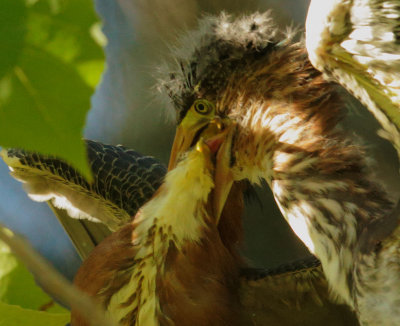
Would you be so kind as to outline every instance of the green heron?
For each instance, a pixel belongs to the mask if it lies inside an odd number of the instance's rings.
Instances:
[[[174,60],[160,72],[160,88],[170,99],[179,121],[184,118],[189,107],[200,99],[213,103],[220,118],[235,120],[237,128],[232,147],[232,170],[234,181],[247,179],[254,183],[264,179],[270,187],[283,216],[312,253],[319,258],[333,294],[346,303],[357,313],[361,322],[366,325],[399,325],[400,315],[399,233],[398,222],[399,208],[394,205],[382,182],[375,177],[363,148],[338,126],[344,114],[344,106],[334,83],[329,82],[311,64],[302,43],[297,43],[274,27],[270,15],[266,13],[247,16],[235,19],[225,14],[215,17],[208,17],[199,22],[199,28],[185,37],[172,55]],[[394,1],[369,1],[384,8],[386,4],[398,13],[399,7]],[[172,155],[179,158],[179,152]]]
[[[110,314],[122,325],[234,325],[239,323],[238,270],[236,256],[227,249],[219,235],[218,228],[220,213],[219,198],[210,192],[219,193],[218,187],[231,187],[232,183],[217,182],[219,170],[224,170],[231,155],[224,155],[224,151],[230,150],[229,141],[222,142],[225,137],[229,138],[232,133],[228,129],[205,140],[199,140],[195,149],[188,152],[180,163],[166,175],[164,182],[151,199],[141,208],[132,222],[124,226],[101,243],[84,262],[75,279],[75,284],[100,300]],[[72,325],[88,325],[72,311]]]

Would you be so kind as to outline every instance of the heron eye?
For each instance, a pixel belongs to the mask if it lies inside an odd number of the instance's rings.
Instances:
[[[197,113],[198,112],[200,114],[205,115],[210,113],[213,109],[213,104],[210,102],[206,100],[196,100],[194,103],[194,107]]]

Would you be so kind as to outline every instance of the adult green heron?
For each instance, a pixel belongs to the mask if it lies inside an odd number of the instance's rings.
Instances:
[[[184,159],[166,175],[165,180],[149,202],[141,208],[134,219],[102,242],[91,254],[80,269],[75,279],[75,284],[97,298],[120,325],[239,325],[238,263],[236,254],[229,251],[220,235],[218,228],[221,210],[218,193],[226,193],[217,188],[227,187],[229,193],[232,183],[218,182],[218,174],[229,166],[230,155],[223,153],[230,150],[229,141],[225,141],[220,149],[223,138],[230,138],[233,130],[229,128],[205,140],[198,141],[195,149],[188,152]],[[89,325],[72,311],[72,325]]]
[[[301,43],[295,43],[286,35],[281,34],[273,25],[269,14],[256,14],[236,19],[223,14],[218,17],[209,17],[202,20],[197,30],[187,36],[173,54],[174,63],[165,67],[160,78],[160,89],[169,96],[180,122],[194,101],[205,100],[214,104],[217,112],[222,118],[235,120],[238,125],[232,148],[232,171],[234,180],[248,179],[256,184],[262,179],[266,180],[284,217],[313,254],[319,258],[333,293],[355,310],[364,325],[400,325],[399,232],[398,223],[399,207],[394,207],[392,198],[385,191],[381,181],[374,176],[362,147],[354,142],[338,125],[344,113],[344,106],[333,83],[326,81],[321,73],[313,68]],[[369,1],[394,6],[398,14],[399,6],[390,1]],[[179,151],[186,151],[186,147],[173,146],[177,152],[171,155],[179,158]],[[196,132],[189,131],[192,136],[196,141]]]

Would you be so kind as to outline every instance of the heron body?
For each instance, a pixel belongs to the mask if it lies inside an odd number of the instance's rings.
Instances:
[[[215,214],[210,193],[218,187],[214,182],[213,150],[219,151],[219,145],[215,146],[215,138],[209,141],[210,147],[200,140],[195,150],[190,151],[180,163],[168,173],[163,184],[148,203],[140,209],[133,221],[109,237],[98,246],[80,268],[75,280],[75,284],[100,300],[112,317],[122,325],[235,325],[238,321],[238,297],[239,267],[236,255],[230,252],[221,239],[218,227],[220,214]],[[88,325],[73,312],[72,317],[72,325]],[[217,156],[216,165],[220,164]]]
[[[195,99],[202,98],[214,103],[218,114],[236,121],[238,126],[232,149],[233,175],[235,180],[248,179],[256,184],[261,178],[266,180],[284,217],[313,254],[319,258],[333,293],[357,312],[361,321],[367,325],[400,325],[399,305],[400,293],[398,215],[391,198],[384,190],[383,185],[375,178],[361,146],[357,145],[338,125],[343,115],[343,105],[334,84],[326,81],[320,73],[312,67],[302,44],[293,42],[285,35],[281,35],[272,24],[269,14],[256,14],[235,20],[224,14],[218,17],[206,18],[200,23],[199,29],[182,40],[181,49],[173,54],[177,65],[167,66],[165,75],[160,78],[160,88],[166,90],[179,117],[184,117],[187,109]]]

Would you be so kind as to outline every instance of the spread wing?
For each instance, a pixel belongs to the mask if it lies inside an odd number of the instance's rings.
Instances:
[[[314,66],[329,78],[339,83],[361,101],[374,115],[384,129],[381,135],[392,142],[400,157],[400,6],[398,0],[354,0],[350,1],[340,0],[312,0],[309,9],[306,25],[306,45],[310,60]]]
[[[31,199],[38,201],[47,201],[66,230],[82,258],[86,258],[88,254],[111,230],[115,230],[127,223],[136,212],[153,194],[160,185],[166,172],[165,166],[152,157],[144,156],[133,150],[120,146],[107,145],[88,140],[86,142],[89,162],[95,179],[90,183],[68,164],[54,157],[36,154],[17,149],[2,150],[1,155],[10,168],[12,176],[24,183],[24,187]],[[80,220],[74,220],[69,217],[74,217]]]
[[[349,326],[355,326],[359,325],[356,317],[347,306],[337,303],[329,293],[328,285],[319,262],[315,257],[310,258],[281,266],[275,270],[247,269],[242,270],[241,285],[241,302],[243,309],[245,325],[258,326],[269,325],[292,326],[332,326],[336,325]]]

